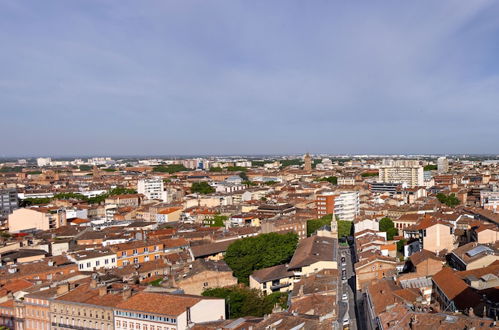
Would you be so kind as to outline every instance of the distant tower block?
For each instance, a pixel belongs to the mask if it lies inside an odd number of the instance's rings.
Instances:
[[[308,152],[304,157],[304,170],[308,172],[311,172],[312,170],[312,159]]]

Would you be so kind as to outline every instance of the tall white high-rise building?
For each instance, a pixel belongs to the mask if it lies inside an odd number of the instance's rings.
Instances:
[[[390,183],[400,183],[405,184],[410,187],[420,186],[424,186],[424,170],[422,166],[382,166],[379,170],[379,182]]]
[[[341,191],[337,191],[333,192],[327,192],[317,195],[317,199],[316,203],[317,207],[317,214],[321,217],[327,214],[333,214],[341,220],[353,221],[360,211],[360,201],[358,192]]]
[[[52,161],[50,157],[46,157],[48,158],[37,158],[37,166],[40,167],[46,166],[50,165],[51,161]]]
[[[438,173],[447,173],[449,168],[449,166],[448,159],[445,157],[439,157],[437,160],[437,169]]]
[[[153,177],[155,178],[142,179],[138,181],[137,189],[138,193],[142,194],[148,199],[157,199],[161,200],[166,203],[167,199],[167,193],[164,189],[164,185],[162,177]]]

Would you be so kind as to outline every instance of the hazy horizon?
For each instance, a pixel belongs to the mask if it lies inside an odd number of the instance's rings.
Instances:
[[[34,1],[0,0],[0,124],[2,143],[0,157],[96,155],[164,154],[179,155],[225,155],[325,153],[350,154],[498,154],[499,128],[499,62],[497,58],[499,41],[499,2],[491,0],[465,1],[448,0],[407,2],[281,1],[105,1],[86,0],[64,1]]]

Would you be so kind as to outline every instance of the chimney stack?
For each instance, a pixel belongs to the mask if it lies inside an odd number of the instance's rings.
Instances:
[[[68,282],[60,284],[57,288],[57,294],[60,295],[64,294],[68,292],[69,292],[69,286],[70,286],[69,282]]]
[[[132,293],[132,289],[128,286],[124,286],[122,294],[123,299],[126,300],[131,297]]]
[[[103,296],[107,294],[107,286],[105,285],[101,286],[99,288],[99,296]]]

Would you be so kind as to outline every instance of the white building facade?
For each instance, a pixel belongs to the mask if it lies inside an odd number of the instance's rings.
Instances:
[[[155,178],[143,179],[139,180],[137,186],[137,190],[139,194],[143,194],[148,199],[155,199],[160,200],[167,203],[167,193],[164,189],[164,185],[162,177],[153,177]]]

